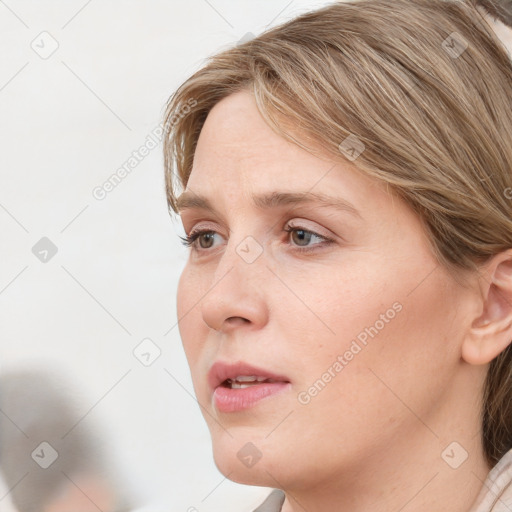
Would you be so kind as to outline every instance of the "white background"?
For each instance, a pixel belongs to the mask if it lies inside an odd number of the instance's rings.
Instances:
[[[46,368],[69,379],[77,397],[81,426],[100,424],[110,454],[130,488],[138,490],[148,510],[188,511],[250,511],[266,497],[268,489],[238,485],[224,478],[214,465],[208,430],[192,393],[192,386],[176,323],[176,286],[187,255],[177,237],[182,227],[167,214],[160,144],[101,202],[92,195],[144,142],[161,121],[164,105],[171,92],[212,54],[235,43],[248,32],[256,33],[328,2],[300,0],[259,1],[241,0],[138,1],[102,0],[35,1],[7,0],[0,2],[0,234],[0,372],[29,368]],[[132,351],[146,337],[161,348],[161,356],[147,368],[136,359]],[[44,264],[31,251],[42,237],[49,237],[59,251]],[[56,52],[43,60],[30,44],[48,49],[59,43]]]

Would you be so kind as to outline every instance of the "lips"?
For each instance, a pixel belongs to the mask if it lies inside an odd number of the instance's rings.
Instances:
[[[208,375],[208,379],[212,394],[212,404],[219,413],[238,413],[256,406],[260,401],[267,400],[291,388],[291,383],[287,377],[242,362],[231,364],[217,362],[211,368]]]
[[[290,381],[286,376],[280,375],[261,368],[256,367],[243,362],[231,363],[216,362],[212,366],[208,374],[208,380],[212,393],[217,387],[221,386],[235,389],[258,385],[264,382],[271,383],[289,383]]]

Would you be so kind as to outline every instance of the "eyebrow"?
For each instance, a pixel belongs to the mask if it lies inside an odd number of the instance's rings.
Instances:
[[[342,198],[329,196],[321,193],[306,192],[302,193],[280,192],[275,191],[267,194],[252,195],[252,201],[256,207],[262,209],[274,209],[285,206],[292,205],[311,205],[321,207],[333,208],[339,211],[347,212],[362,219],[360,212],[350,203]],[[178,198],[176,202],[177,209],[180,213],[184,210],[193,208],[206,210],[214,214],[218,214],[208,198],[191,192],[183,192]]]

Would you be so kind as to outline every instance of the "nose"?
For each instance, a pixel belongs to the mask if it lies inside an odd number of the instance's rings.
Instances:
[[[220,259],[209,287],[201,302],[201,311],[204,322],[213,330],[228,333],[242,326],[254,328],[262,328],[268,321],[268,308],[266,292],[264,284],[270,277],[262,254],[256,261],[248,262],[228,243],[225,250]]]

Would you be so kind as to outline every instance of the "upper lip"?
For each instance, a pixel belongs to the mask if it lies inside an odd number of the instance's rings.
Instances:
[[[234,379],[238,376],[252,376],[263,377],[277,381],[285,382],[289,382],[289,379],[285,376],[277,374],[268,370],[256,367],[242,361],[234,363],[227,363],[218,361],[213,364],[208,373],[208,381],[212,391],[228,379]]]

